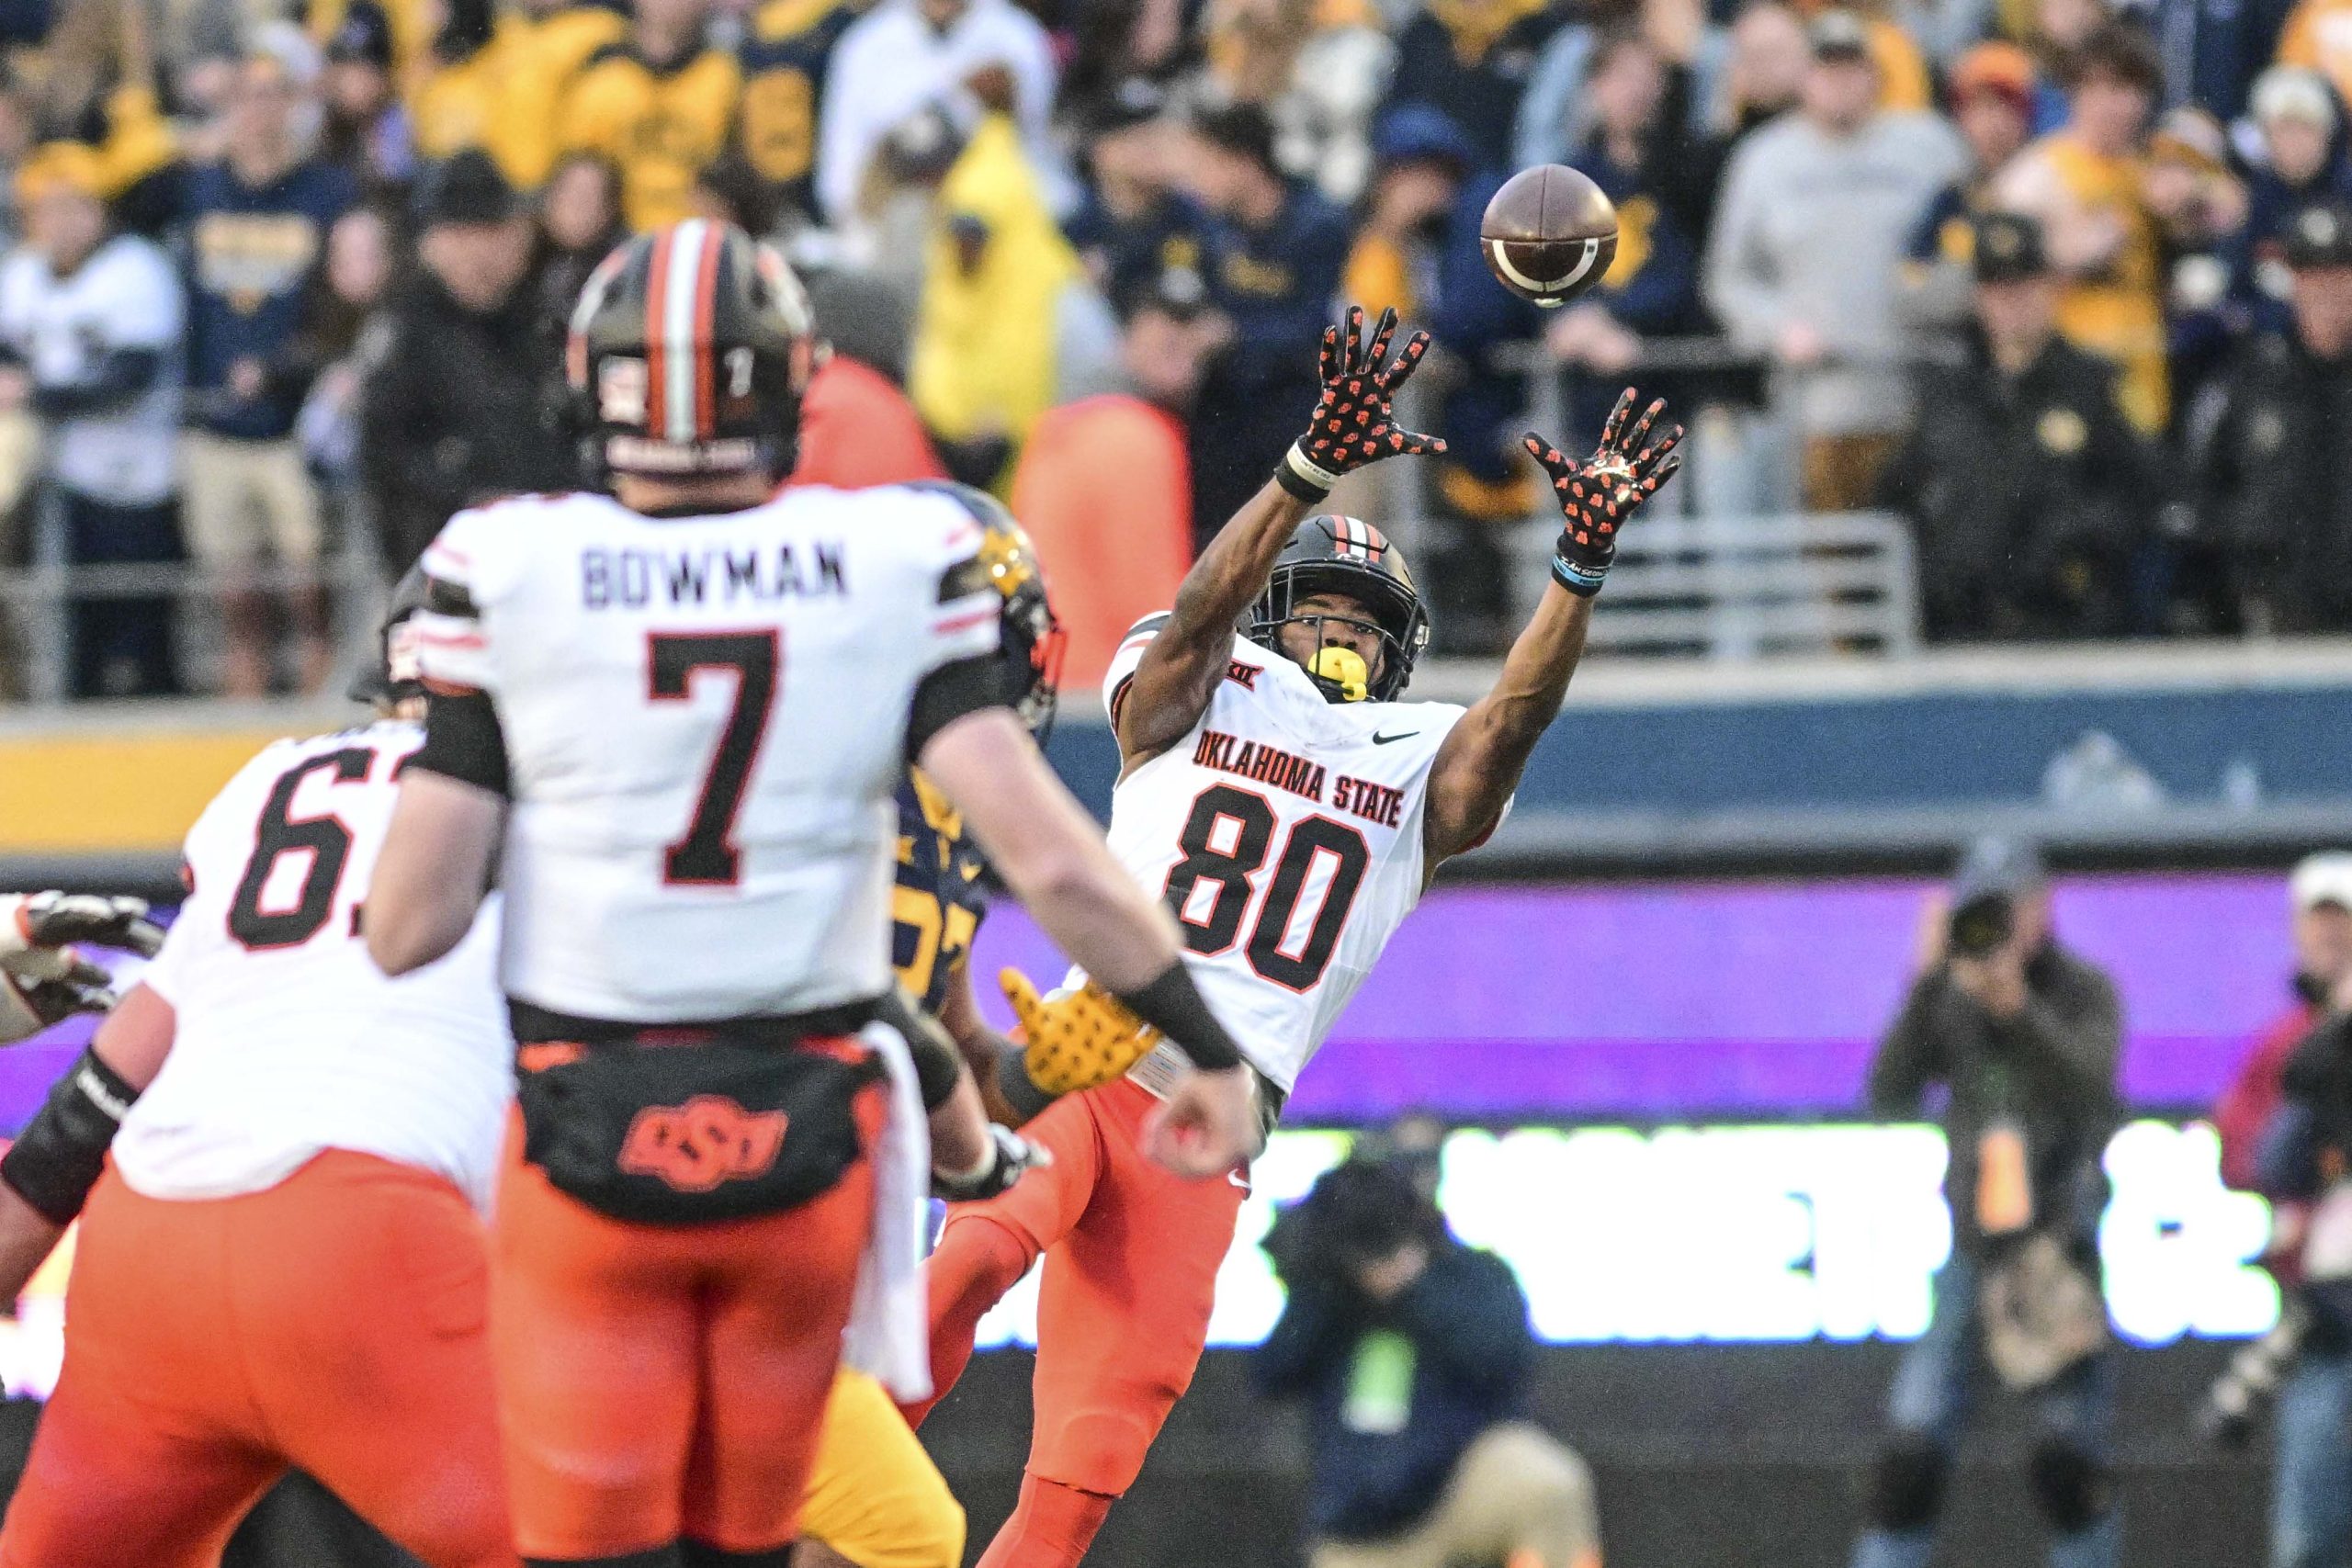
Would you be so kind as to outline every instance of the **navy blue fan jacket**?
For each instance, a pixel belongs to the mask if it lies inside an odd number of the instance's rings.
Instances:
[[[1168,191],[1148,211],[1128,220],[1114,214],[1091,186],[1062,227],[1069,244],[1092,265],[1099,265],[1103,292],[1114,301],[1169,269],[1204,271],[1204,238],[1212,224],[1207,213],[1189,197]]]
[[[1310,1408],[1312,1457],[1308,1490],[1309,1531],[1314,1539],[1364,1541],[1386,1539],[1412,1527],[1437,1503],[1464,1453],[1486,1430],[1520,1416],[1534,1348],[1526,1300],[1509,1267],[1495,1255],[1468,1248],[1448,1236],[1435,1245],[1423,1275],[1383,1304],[1342,1283],[1317,1276],[1295,1282],[1283,1315],[1252,1362],[1255,1385],[1268,1397],[1305,1397]],[[1363,1359],[1377,1357],[1395,1366],[1401,1339],[1410,1359],[1409,1402],[1401,1420],[1366,1421],[1351,1411]]]
[[[193,169],[185,186],[185,242],[188,285],[188,415],[194,426],[219,435],[253,442],[282,439],[290,433],[308,389],[303,342],[311,282],[323,261],[328,231],[357,198],[357,188],[347,172],[322,161],[302,162],[268,185],[248,188],[222,164]],[[238,398],[227,389],[230,366],[248,356],[263,365],[266,380],[258,397]]]
[[[1252,228],[1231,218],[1211,217],[1204,233],[1206,281],[1215,302],[1235,325],[1234,344],[1226,360],[1226,372],[1241,384],[1255,386],[1291,382],[1317,386],[1317,349],[1324,328],[1330,324],[1353,234],[1347,214],[1311,187],[1292,179],[1281,209],[1263,228]],[[1282,418],[1291,424],[1301,423],[1316,400],[1311,389],[1303,404],[1283,408]]]
[[[1204,274],[1212,300],[1234,322],[1233,343],[1211,367],[1190,424],[1195,535],[1204,543],[1255,491],[1301,430],[1319,394],[1317,345],[1333,312],[1352,234],[1345,212],[1303,184],[1290,180],[1282,207],[1268,224],[1255,229],[1229,217],[1211,216],[1202,237]]]

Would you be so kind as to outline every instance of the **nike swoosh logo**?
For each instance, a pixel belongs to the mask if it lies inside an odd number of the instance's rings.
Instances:
[[[1371,738],[1374,744],[1380,745],[1412,738],[1421,732],[1414,731],[1396,734],[1385,734],[1375,732]]]

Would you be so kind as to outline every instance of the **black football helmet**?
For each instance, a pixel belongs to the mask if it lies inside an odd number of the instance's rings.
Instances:
[[[763,469],[781,476],[791,468],[800,417],[801,391],[793,384],[793,348],[814,334],[814,316],[804,287],[780,254],[731,225],[692,218],[630,239],[611,253],[590,276],[571,313],[565,371],[595,464],[605,472],[666,478]]]
[[[346,691],[351,700],[367,704],[390,705],[425,694],[421,669],[407,622],[428,604],[430,584],[421,564],[412,567],[394,588],[382,620],[370,661],[355,678]]]
[[[1376,528],[1362,520],[1336,514],[1321,514],[1303,520],[1277,557],[1267,587],[1252,606],[1246,634],[1250,640],[1280,654],[1280,627],[1299,616],[1294,608],[1300,600],[1320,593],[1342,593],[1363,604],[1382,633],[1385,655],[1379,675],[1363,693],[1374,701],[1391,701],[1408,682],[1412,670],[1429,637],[1429,616],[1400,551]],[[1309,670],[1309,677],[1332,703],[1351,700],[1341,682]]]
[[[908,488],[948,493],[965,506],[982,527],[985,536],[976,558],[1003,599],[1000,644],[1012,689],[1020,692],[1014,709],[1042,746],[1049,733],[1057,705],[1057,690],[1066,635],[1050,605],[1046,582],[1032,542],[1008,508],[987,491],[954,482],[922,481]]]

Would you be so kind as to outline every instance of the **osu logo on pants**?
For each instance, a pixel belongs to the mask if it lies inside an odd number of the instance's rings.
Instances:
[[[617,1163],[625,1172],[657,1178],[676,1190],[707,1193],[725,1181],[761,1176],[775,1164],[787,1128],[787,1115],[781,1110],[752,1113],[723,1095],[697,1095],[681,1105],[647,1107],[636,1115],[625,1138]]]

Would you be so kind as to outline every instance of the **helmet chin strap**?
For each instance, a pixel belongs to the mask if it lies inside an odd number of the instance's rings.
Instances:
[[[1328,692],[1335,691],[1340,701],[1351,703],[1364,701],[1368,694],[1369,670],[1363,659],[1352,649],[1332,644],[1319,649],[1306,666],[1307,671]]]

